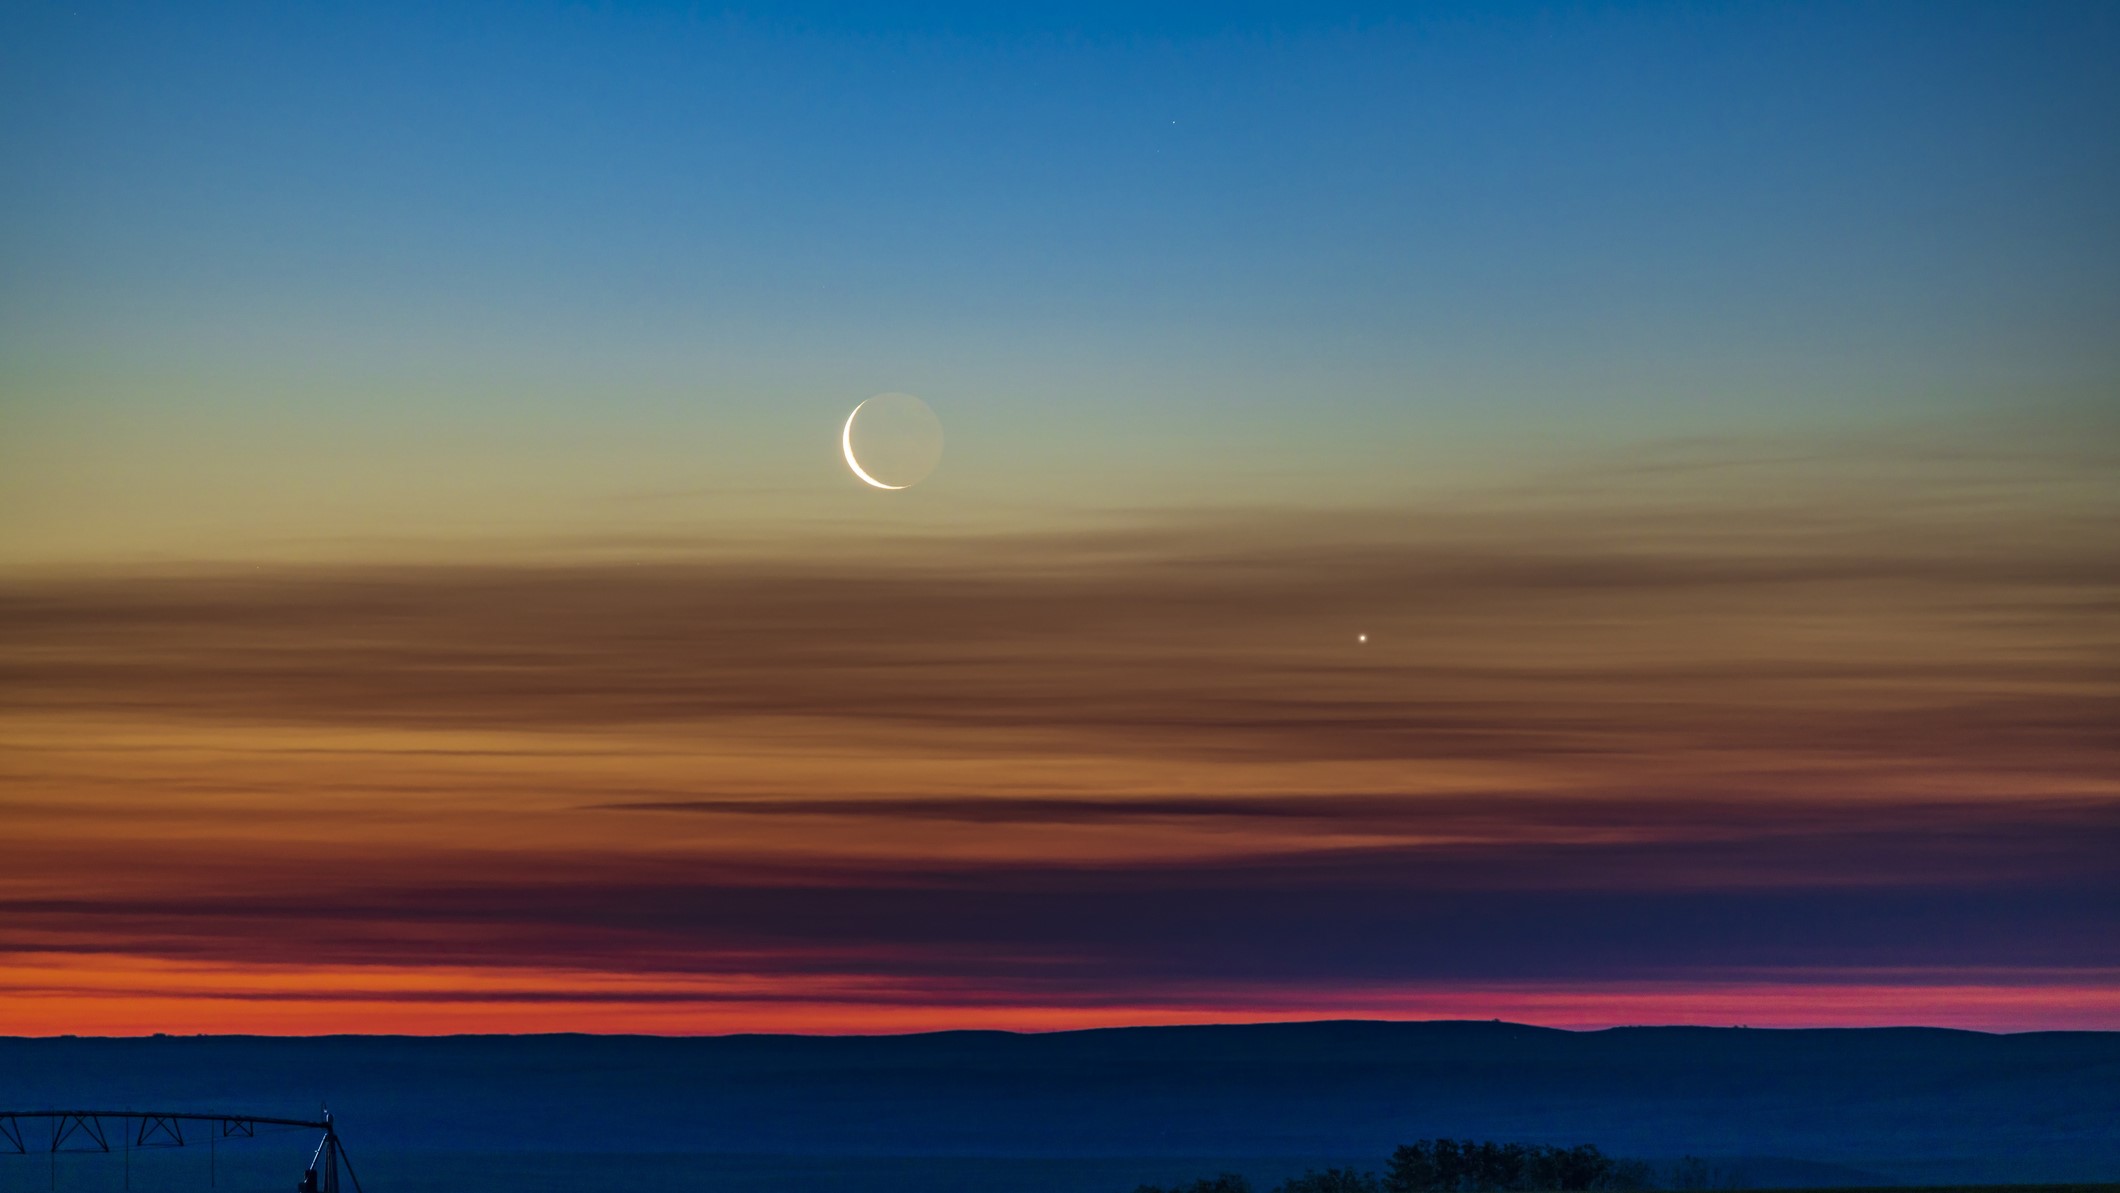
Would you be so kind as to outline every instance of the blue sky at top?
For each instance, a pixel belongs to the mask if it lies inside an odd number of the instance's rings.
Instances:
[[[976,436],[1097,442],[1223,420],[1222,459],[1304,442],[1321,460],[1384,435],[1501,440],[1537,429],[1625,438],[2096,397],[2120,378],[2120,147],[2104,133],[2120,103],[2120,14],[2100,5],[1448,5],[1423,7],[841,6],[23,5],[4,17],[0,81],[0,344],[10,420],[61,439],[72,409],[138,406],[171,426],[258,414],[402,432],[518,419],[550,430],[617,424],[647,440],[697,402],[775,443],[870,391],[924,392]]]

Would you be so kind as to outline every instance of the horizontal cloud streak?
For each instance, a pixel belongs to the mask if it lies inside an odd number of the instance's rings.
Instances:
[[[1607,839],[1539,843],[1537,810],[1519,811],[1523,839],[1306,850],[1229,859],[1097,864],[760,866],[711,857],[483,856],[471,852],[307,864],[299,887],[265,864],[222,871],[208,885],[158,882],[152,895],[0,900],[5,947],[32,951],[51,932],[87,948],[235,965],[302,957],[335,964],[390,964],[414,940],[462,965],[559,965],[594,971],[827,973],[962,978],[1144,993],[1165,982],[1542,978],[1635,978],[1746,966],[1892,968],[1936,974],[1966,968],[2120,967],[2110,925],[2120,910],[2120,801],[2066,806],[1898,808],[1896,827],[1876,810],[1797,812],[1803,830],[1761,834],[1708,823],[1704,808],[1684,827],[1645,809],[1659,833],[1628,840],[1625,808],[1603,807]]]
[[[2120,714],[2113,678],[2120,563],[2100,527],[2052,521],[2038,510],[1988,511],[1963,525],[1908,527],[1854,510],[1795,535],[1784,512],[1527,511],[1513,516],[1340,515],[1155,526],[1041,538],[850,546],[837,560],[347,569],[258,575],[15,581],[0,591],[0,691],[16,710],[112,712],[244,722],[568,731],[741,720],[849,734],[933,733],[1006,742],[1031,735],[1107,752],[1174,751],[1313,759],[1544,756],[1566,759],[1687,749],[2006,760],[2015,767],[2083,767]]]
[[[1701,460],[1679,460],[1456,507],[1229,518],[1163,517],[1034,536],[845,542],[833,551],[642,560],[15,576],[0,583],[0,712],[14,857],[0,880],[0,953],[260,971],[295,959],[334,973],[432,968],[559,975],[550,986],[486,1001],[627,1003],[596,982],[647,977],[753,983],[734,993],[643,993],[637,1001],[1033,1005],[1050,1009],[1228,1004],[1331,1006],[1334,991],[1746,981],[2064,986],[2119,967],[2120,559],[2110,548],[2111,487],[2067,459],[1952,461],[1943,484],[1918,452],[1872,469],[1787,460],[1701,487]]]

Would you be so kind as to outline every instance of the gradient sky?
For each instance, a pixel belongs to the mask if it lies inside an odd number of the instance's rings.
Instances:
[[[2120,9],[2101,4],[1564,5],[1049,7],[1030,15],[959,6],[139,5],[22,3],[0,17],[0,1032],[890,1029],[1374,1016],[1621,1022],[2120,1027],[2120,255]],[[936,475],[902,494],[863,487],[836,454],[845,412],[883,390],[926,398],[950,436]]]

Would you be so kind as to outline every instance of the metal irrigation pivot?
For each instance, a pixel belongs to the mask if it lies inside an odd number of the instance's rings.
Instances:
[[[209,1151],[209,1185],[218,1182],[217,1149],[223,1139],[254,1138],[260,1125],[321,1130],[323,1134],[296,1189],[308,1193],[362,1193],[360,1183],[340,1141],[328,1109],[316,1120],[207,1113],[128,1110],[36,1110],[28,1111],[0,1111],[0,1155],[28,1155],[35,1149],[49,1152],[52,1187],[57,1186],[57,1157],[61,1152],[123,1152],[126,1188],[130,1187],[132,1150],[192,1146],[203,1132]],[[24,1126],[40,1122],[48,1123],[48,1131],[35,1131]],[[187,1139],[186,1124],[194,1124]]]
[[[345,1156],[334,1127],[332,1116],[328,1109],[323,1112],[322,1126],[324,1133],[298,1188],[303,1193],[342,1193],[339,1173],[343,1170],[355,1193],[360,1193],[360,1185],[350,1162]]]

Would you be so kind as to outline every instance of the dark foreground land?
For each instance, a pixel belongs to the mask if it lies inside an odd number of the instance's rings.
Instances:
[[[369,1193],[419,1191],[710,1189],[731,1191],[1119,1193],[1233,1170],[1262,1190],[1314,1166],[1381,1171],[1396,1144],[1432,1136],[1596,1145],[1609,1154],[1666,1162],[1691,1154],[1711,1162],[1720,1184],[1759,1187],[1990,1186],[2110,1181],[2120,1176],[2120,1033],[1983,1034],[1925,1029],[1813,1031],[1641,1027],[1581,1034],[1499,1023],[1340,1023],[1012,1034],[979,1032],[872,1038],[399,1037],[68,1039],[0,1039],[0,1110],[79,1105],[300,1115],[330,1105]],[[295,1132],[220,1149],[217,1189],[286,1188],[310,1139]],[[192,1148],[133,1157],[133,1189],[205,1188],[205,1155]],[[116,1156],[61,1156],[59,1189],[120,1189]],[[50,1188],[51,1157],[12,1155],[0,1144],[0,1190]]]
[[[2120,1193],[2120,1183],[2051,1183],[2024,1185],[1945,1185],[1908,1188],[1904,1186],[1892,1187],[1892,1193]],[[1806,1193],[1877,1193],[1877,1187],[1811,1189]]]

